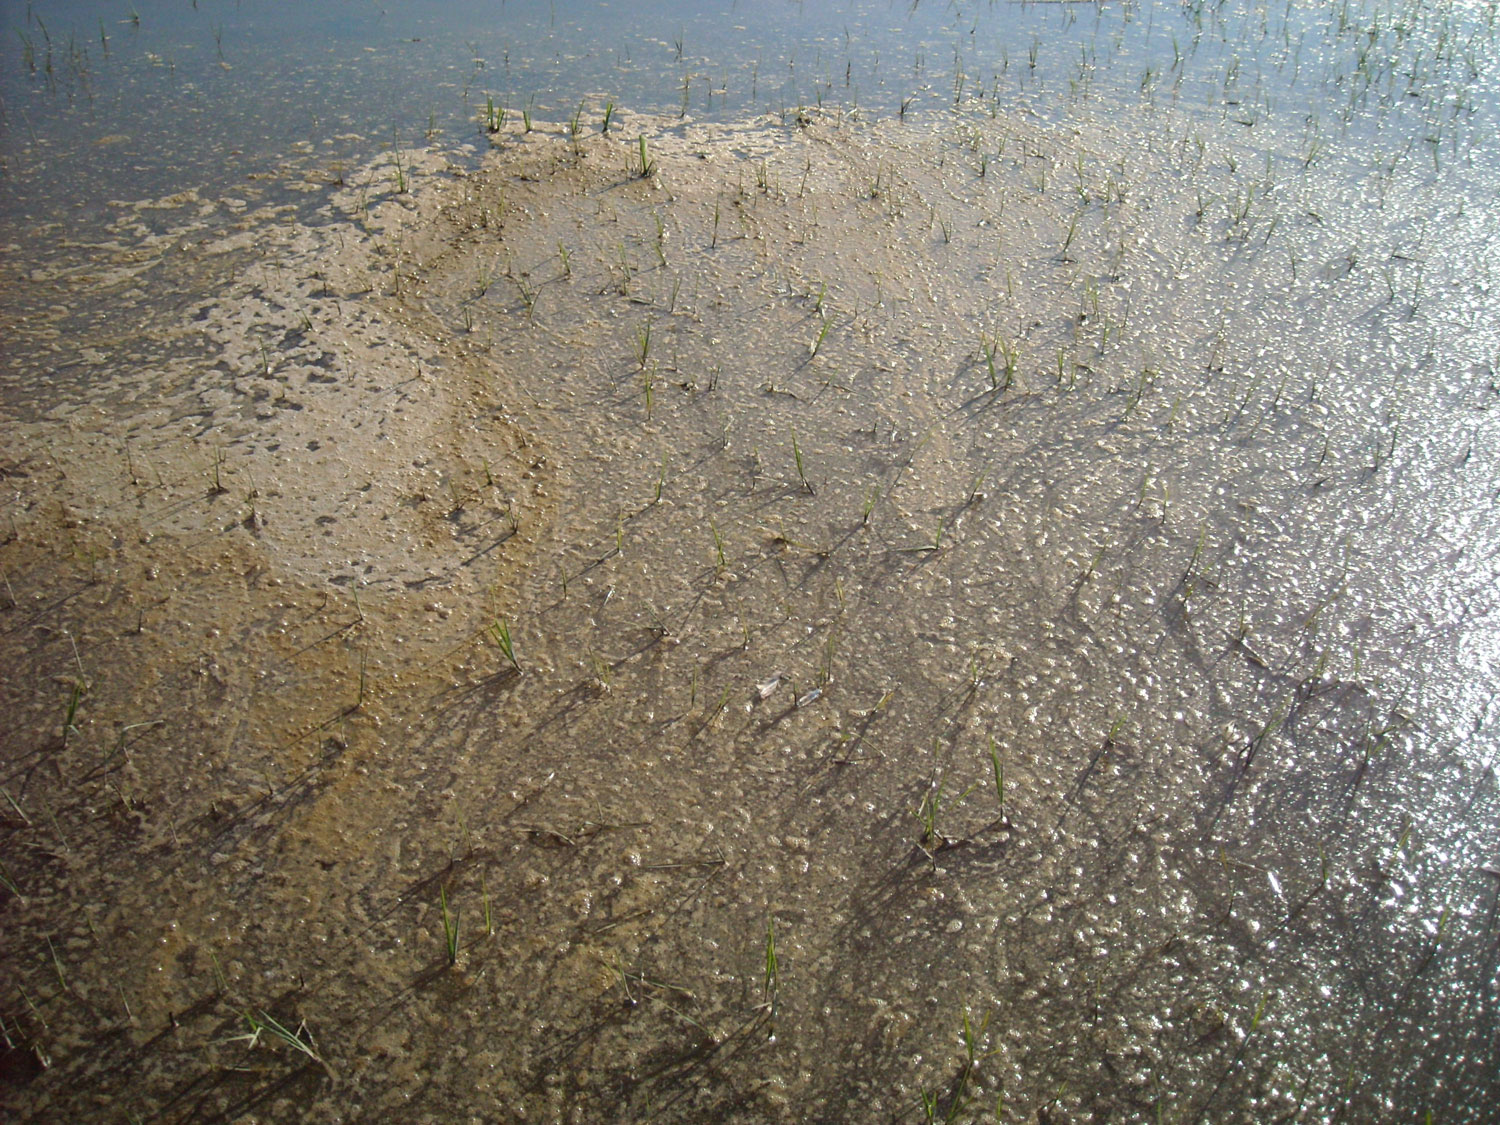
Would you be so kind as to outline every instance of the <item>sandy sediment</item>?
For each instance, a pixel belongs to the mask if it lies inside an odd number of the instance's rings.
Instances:
[[[834,124],[814,116],[728,128],[617,115],[609,135],[511,125],[478,169],[429,153],[388,154],[331,183],[299,170],[278,188],[120,203],[107,240],[57,246],[10,305],[18,385],[4,439],[4,824],[3,951],[26,989],[6,1001],[8,1103],[40,1118],[118,1109],[175,1120],[300,1117],[803,1120],[908,1115],[934,1089],[1077,1109],[1107,1120],[1147,1115],[1159,1072],[1185,1090],[1220,1083],[1247,1120],[1288,1109],[1285,1097],[1230,1061],[1249,957],[1281,1014],[1288,1055],[1329,1058],[1354,1019],[1315,990],[1359,991],[1312,923],[1293,947],[1327,972],[1255,943],[1262,917],[1291,927],[1280,888],[1326,847],[1352,866],[1364,843],[1305,836],[1320,817],[1257,795],[1290,791],[1329,820],[1342,797],[1296,772],[1346,770],[1340,737],[1385,718],[1360,672],[1391,654],[1311,652],[1308,607],[1333,616],[1379,587],[1357,574],[1328,599],[1326,527],[1369,480],[1354,464],[1366,432],[1324,426],[1364,405],[1224,328],[1229,300],[1254,325],[1263,266],[1241,222],[1192,220],[1196,184],[1161,145],[1114,158],[1122,138],[987,120],[949,131]],[[1236,752],[1276,720],[1303,740],[1217,829],[1250,842],[1234,870],[1199,839],[1204,801],[1223,798]],[[964,1070],[957,1030],[970,1010],[984,1040],[984,1072]],[[1306,490],[1306,447],[1320,440],[1328,465]],[[1322,227],[1291,208],[1284,231],[1323,239]],[[1099,1081],[1101,1056],[1133,1080]]]

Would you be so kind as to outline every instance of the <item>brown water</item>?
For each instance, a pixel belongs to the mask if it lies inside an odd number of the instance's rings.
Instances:
[[[714,126],[590,107],[581,129],[509,116],[481,167],[413,147],[331,174],[311,160],[240,196],[188,192],[116,206],[107,241],[52,246],[15,302],[7,377],[33,394],[6,429],[4,832],[6,1104],[39,1120],[592,1120],[1483,1121],[1496,1092],[1494,678],[1495,329],[1486,309],[1493,216],[1423,159],[1310,153],[1305,131],[1202,121],[1161,100],[1136,116],[1045,121],[980,102],[939,120],[863,122],[832,112]],[[49,373],[98,392],[40,402]]]

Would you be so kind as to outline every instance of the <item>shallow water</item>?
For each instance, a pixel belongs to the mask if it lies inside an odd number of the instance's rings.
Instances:
[[[107,23],[87,81],[7,70],[6,353],[6,742],[3,814],[6,1102],[24,1115],[182,1120],[1485,1120],[1496,1094],[1495,395],[1492,9],[1442,5],[1248,10],[1050,5],[784,7],[712,16],[503,4],[497,24],[352,7],[326,30],[264,5]],[[245,43],[281,58],[269,111],[242,98]],[[162,124],[193,102],[230,111],[217,138]],[[104,146],[102,102],[131,118]],[[18,82],[37,136],[18,140]],[[489,135],[484,93],[509,108]],[[394,103],[400,136],[371,126]]]

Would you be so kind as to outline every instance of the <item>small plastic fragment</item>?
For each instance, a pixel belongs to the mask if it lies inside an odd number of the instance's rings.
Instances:
[[[784,673],[777,673],[757,686],[757,695],[760,700],[765,700],[777,690],[784,677]]]

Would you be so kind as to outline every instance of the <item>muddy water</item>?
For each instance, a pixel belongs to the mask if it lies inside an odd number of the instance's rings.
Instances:
[[[609,133],[510,114],[483,161],[413,146],[332,175],[311,159],[260,190],[178,192],[114,205],[103,236],[57,244],[31,263],[7,363],[4,831],[5,1104],[40,1120],[1335,1120],[1485,1120],[1495,1083],[1494,495],[1496,330],[1487,305],[1495,220],[1462,170],[1493,159],[1462,129],[1404,153],[1313,140],[1296,115],[1210,121],[1161,97],[1128,120],[1081,111],[1055,122],[981,98],[933,119],[871,123],[829,110],[717,125],[615,111]]]

